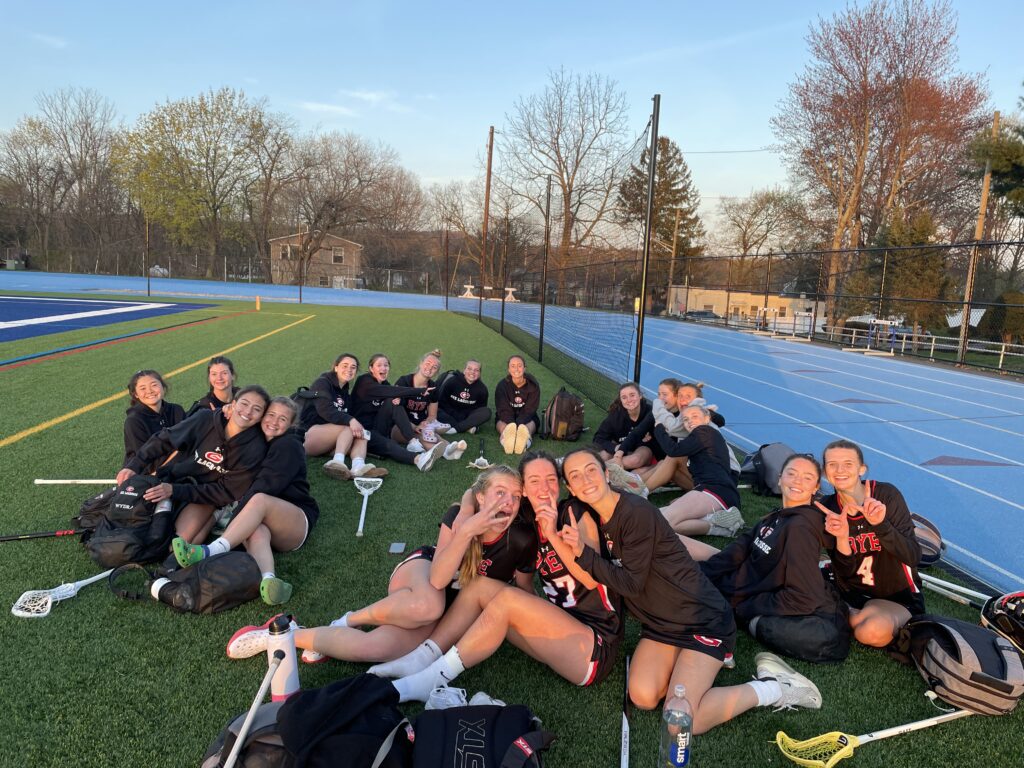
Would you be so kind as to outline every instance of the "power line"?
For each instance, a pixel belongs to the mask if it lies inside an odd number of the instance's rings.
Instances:
[[[773,152],[778,152],[778,149],[770,147],[764,147],[757,149],[727,150],[683,151],[683,154],[689,155],[700,154],[729,154],[750,153]]]

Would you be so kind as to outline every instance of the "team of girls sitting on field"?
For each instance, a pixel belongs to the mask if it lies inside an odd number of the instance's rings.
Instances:
[[[538,538],[533,525],[519,515],[522,485],[519,473],[501,464],[481,472],[472,488],[477,512],[454,503],[443,516],[436,545],[419,547],[395,568],[388,583],[388,596],[366,607],[343,615],[329,626],[298,630],[295,634],[296,647],[305,649],[301,657],[307,662],[319,661],[328,656],[353,661],[385,661],[403,655],[426,640],[447,608],[474,600],[474,590],[488,588],[490,584],[514,584],[522,590],[532,592]],[[268,627],[243,627],[229,641],[226,652],[230,658],[245,658],[265,649]],[[374,627],[366,633],[360,627]]]
[[[261,428],[268,445],[267,453],[250,487],[239,501],[237,511],[221,536],[208,545],[193,543],[182,537],[173,539],[172,549],[179,564],[183,567],[194,564],[206,557],[229,551],[243,543],[263,573],[259,592],[266,603],[273,605],[285,602],[291,597],[292,585],[276,577],[273,551],[288,552],[299,549],[307,539],[320,514],[319,506],[310,493],[302,432],[297,428],[298,408],[294,401],[286,397],[272,398],[261,421]]]
[[[532,442],[532,438],[540,425],[539,411],[540,407],[540,386],[536,379],[527,371],[524,358],[518,355],[513,355],[507,361],[507,375],[499,381],[495,388],[494,398],[496,425],[502,447],[506,454],[521,454],[529,448]]]

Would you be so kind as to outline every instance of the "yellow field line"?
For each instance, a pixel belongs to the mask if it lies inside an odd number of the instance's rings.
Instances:
[[[115,394],[69,412],[61,416],[49,420],[0,440],[0,448],[13,444],[25,438],[122,398],[126,394],[122,391]],[[169,378],[207,363],[210,357],[227,354],[246,346],[260,341],[315,317],[315,315],[306,315],[299,320],[211,355],[179,368],[165,375]]]

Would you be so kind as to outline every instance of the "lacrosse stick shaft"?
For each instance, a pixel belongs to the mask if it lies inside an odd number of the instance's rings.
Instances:
[[[110,569],[83,580],[73,583],[73,593],[76,594],[83,587],[106,578],[110,576],[114,569]]]
[[[361,510],[356,535],[358,537],[362,538],[368,499],[369,495],[364,493],[363,496]]]
[[[53,537],[59,537],[77,535],[84,533],[84,529],[68,529],[55,531],[25,533],[0,536],[0,542]]]
[[[265,697],[270,686],[274,674],[285,656],[284,651],[278,650],[269,663],[267,672],[263,680],[256,696],[248,712],[226,762],[223,768],[232,768],[235,764],[256,712]]]
[[[38,478],[34,480],[34,485],[104,485],[117,486],[116,479],[42,479]]]
[[[971,597],[981,600],[989,600],[991,596],[948,581],[942,580],[924,573],[920,573],[922,580],[926,585],[933,585]]]
[[[969,710],[958,710],[930,718],[882,730],[857,737],[861,745],[871,742],[901,735],[965,717],[974,714]]]
[[[926,588],[951,600],[960,604],[969,606],[981,610],[984,605],[972,599],[966,595],[926,581],[924,584]]]
[[[628,688],[630,657],[626,656],[626,661],[622,718],[621,746],[620,751],[620,768],[628,768],[629,764],[630,750],[630,724],[629,720],[630,706],[629,692]]]

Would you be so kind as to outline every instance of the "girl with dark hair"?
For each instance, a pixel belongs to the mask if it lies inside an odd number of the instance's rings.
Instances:
[[[501,444],[506,454],[521,454],[530,448],[533,436],[540,425],[538,413],[540,406],[540,386],[536,379],[526,371],[525,359],[519,355],[512,355],[508,360],[506,376],[497,383],[495,391],[496,428],[501,437]]]
[[[258,565],[263,575],[260,592],[264,602],[274,605],[286,602],[292,594],[292,585],[276,577],[273,552],[294,552],[304,544],[318,519],[320,511],[316,501],[311,495],[306,473],[306,462],[302,433],[295,425],[298,415],[297,405],[288,397],[275,397],[271,401],[261,421],[261,428],[268,445],[267,453],[252,484],[238,504],[238,509],[223,534],[209,545],[190,544],[181,537],[172,540],[172,549],[179,564],[184,567],[194,564],[206,557],[228,551],[243,543]]]
[[[131,400],[130,406],[127,410],[123,429],[125,450],[124,465],[128,463],[147,440],[161,430],[174,426],[185,419],[185,412],[180,405],[168,402],[164,399],[169,388],[156,370],[147,369],[138,371],[130,378],[127,389]],[[143,468],[144,473],[152,472],[167,459],[167,455],[153,459],[152,463]]]
[[[624,632],[621,600],[575,563],[574,554],[564,537],[582,540],[595,549],[601,549],[594,519],[565,503],[558,504],[559,484],[555,458],[544,452],[527,452],[520,465],[524,486],[523,512],[528,504],[531,517],[535,518],[539,537],[538,572],[546,600],[518,589],[493,583],[491,590],[475,590],[472,600],[460,598],[444,616],[428,640],[401,659],[371,667],[371,673],[402,678],[394,682],[402,700],[426,700],[434,687],[452,681],[458,674],[490,657],[506,639],[568,680],[584,687],[602,681],[614,664]]]
[[[620,385],[618,396],[609,408],[609,412],[595,433],[593,442],[606,462],[615,463],[627,470],[636,470],[650,465],[655,456],[663,457],[661,450],[653,440],[651,435],[654,425],[652,406],[642,395],[638,384],[631,382]]]
[[[480,362],[474,359],[469,359],[461,372],[454,371],[442,380],[438,393],[438,410],[437,417],[440,421],[452,425],[446,433],[451,434],[462,432],[475,433],[478,428],[489,421],[492,414],[491,409],[487,406],[489,395],[487,388],[481,380],[482,367]]]
[[[332,370],[322,373],[311,385],[304,397],[305,402],[300,417],[301,427],[305,432],[305,448],[307,456],[333,455],[324,465],[324,471],[331,476],[343,480],[350,480],[355,476],[381,477],[388,472],[366,463],[367,441],[364,425],[351,414],[352,398],[349,388],[358,370],[359,362],[355,355],[344,352],[337,357]],[[352,470],[344,463],[349,452],[352,458]]]
[[[825,513],[825,530],[834,537],[835,545],[829,548],[837,586],[843,598],[850,607],[849,621],[856,639],[863,644],[876,647],[886,647],[911,617],[925,612],[922,583],[916,568],[921,554],[909,508],[900,491],[889,483],[863,479],[868,470],[860,446],[847,440],[837,440],[826,446],[823,453],[824,475],[835,491],[816,505]]]
[[[740,499],[735,479],[730,470],[729,449],[721,432],[710,425],[710,413],[705,407],[691,404],[682,410],[683,425],[688,431],[687,437],[677,441],[669,437],[664,425],[656,425],[654,432],[655,438],[667,457],[686,458],[689,463],[689,471],[695,483],[692,489],[660,510],[675,531],[688,536],[701,535],[734,536],[744,522],[738,507]]]
[[[392,572],[386,597],[366,607],[345,614],[329,626],[298,630],[294,636],[297,647],[306,649],[301,659],[308,663],[322,661],[327,656],[352,661],[384,661],[403,655],[427,639],[446,610],[464,591],[481,582],[512,583],[531,592],[537,542],[532,526],[518,516],[522,485],[518,472],[500,464],[479,474],[472,490],[481,511],[469,514],[460,513],[458,504],[452,505],[442,519],[436,546],[420,547],[403,560]],[[241,628],[229,641],[226,654],[231,658],[246,658],[266,650],[268,624]],[[374,627],[367,633],[356,627]]]
[[[224,356],[214,356],[207,364],[207,377],[209,385],[208,393],[192,404],[186,416],[192,416],[196,411],[204,409],[216,410],[230,403],[238,389],[235,385],[236,377],[235,369],[231,360]]]
[[[266,453],[266,443],[260,429],[251,429],[259,425],[271,398],[262,387],[253,385],[242,388],[226,408],[215,411],[200,411],[176,425],[162,430],[144,444],[116,476],[119,485],[160,458],[175,453],[174,457],[161,466],[155,473],[162,482],[145,491],[145,499],[155,503],[167,502],[166,510],[174,504],[182,507],[177,515],[176,533],[187,541],[202,541],[213,526],[213,510],[230,504],[243,496],[251,484]]]
[[[693,713],[693,733],[704,732],[756,706],[821,708],[821,696],[814,684],[772,654],[756,655],[757,679],[752,682],[726,687],[712,687],[717,673],[734,648],[736,626],[727,602],[702,572],[656,507],[637,495],[618,492],[609,485],[603,460],[590,448],[572,450],[563,458],[562,471],[577,508],[596,516],[600,539],[613,561],[606,560],[599,551],[573,535],[571,528],[563,533],[563,540],[572,546],[576,563],[594,578],[622,596],[628,609],[641,623],[641,636],[633,654],[628,684],[629,697],[639,708],[652,709],[678,684],[684,684]]]
[[[848,654],[850,641],[846,610],[836,590],[823,578],[819,564],[821,550],[833,544],[833,538],[825,533],[822,515],[812,502],[819,487],[821,468],[811,456],[795,454],[784,463],[780,477],[783,505],[754,524],[752,529],[720,552],[699,542],[687,545],[692,555],[702,562],[702,570],[729,601],[739,622],[761,643],[771,649],[806,661],[819,662],[841,661]]]

